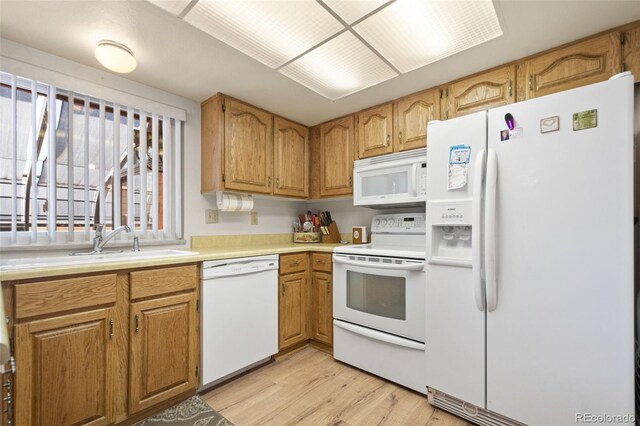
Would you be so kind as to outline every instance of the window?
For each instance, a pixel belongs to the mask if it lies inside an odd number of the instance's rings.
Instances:
[[[175,240],[181,238],[180,171],[182,121],[165,116],[60,89],[0,71],[0,243],[4,246],[26,246],[31,244],[84,242],[92,239],[92,230],[97,223],[105,223],[108,230],[125,224],[129,225],[142,240]]]

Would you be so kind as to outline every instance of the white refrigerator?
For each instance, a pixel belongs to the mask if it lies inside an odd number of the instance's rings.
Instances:
[[[565,425],[603,420],[607,423],[633,423],[634,408],[633,165],[633,77],[626,72],[601,83],[428,125],[427,186],[426,379],[430,402],[479,424]]]

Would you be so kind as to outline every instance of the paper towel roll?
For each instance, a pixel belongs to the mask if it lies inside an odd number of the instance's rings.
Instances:
[[[220,211],[239,212],[252,211],[254,203],[251,195],[230,193],[222,192],[217,193],[217,206]]]

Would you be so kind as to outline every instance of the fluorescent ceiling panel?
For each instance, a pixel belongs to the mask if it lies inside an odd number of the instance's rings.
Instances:
[[[330,99],[335,100],[374,85],[395,77],[397,73],[368,48],[350,32],[345,32],[280,69],[281,73],[316,92]]]
[[[353,1],[337,0],[324,0],[324,3],[328,6],[342,19],[349,24],[351,24],[389,1],[390,0],[357,0]]]
[[[353,27],[365,40],[400,71],[405,73],[503,35],[491,0],[452,1],[398,0]]]
[[[272,68],[277,68],[345,28],[333,16],[314,0],[201,0],[185,15],[184,20],[205,32]]]
[[[176,16],[178,16],[187,6],[190,2],[190,0],[147,0],[151,3],[155,5]]]

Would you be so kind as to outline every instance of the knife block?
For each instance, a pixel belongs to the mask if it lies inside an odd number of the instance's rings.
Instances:
[[[322,235],[322,243],[332,243],[336,244],[341,242],[341,236],[339,230],[335,221],[332,221],[330,225],[326,227],[330,235]]]

